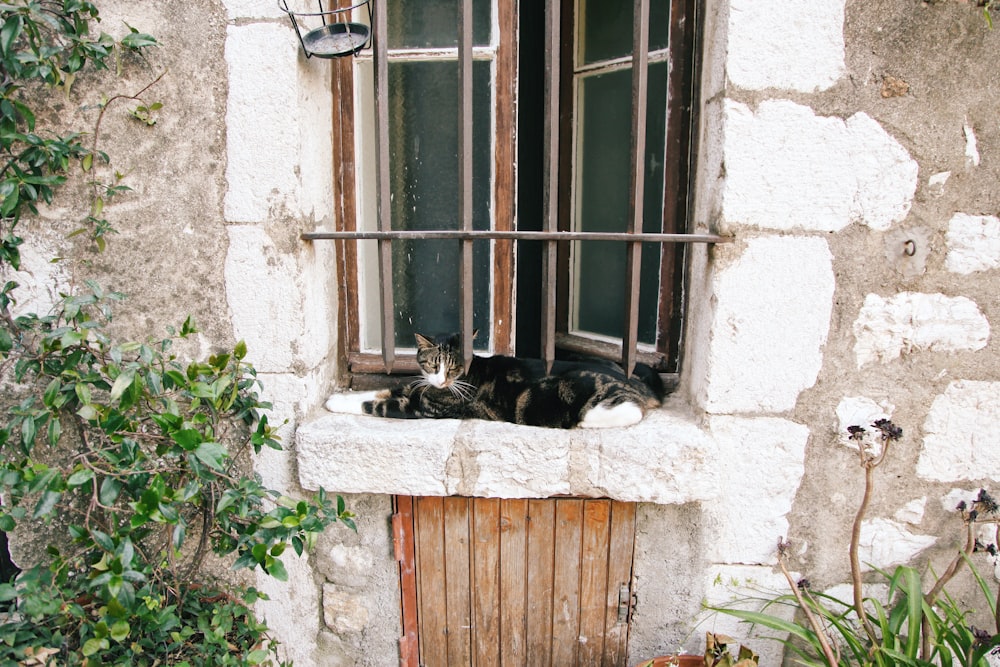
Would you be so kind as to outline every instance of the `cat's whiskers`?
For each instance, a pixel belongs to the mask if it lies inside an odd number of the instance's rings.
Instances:
[[[477,390],[476,386],[468,382],[460,380],[455,380],[449,387],[451,393],[465,401],[471,400],[474,396]]]

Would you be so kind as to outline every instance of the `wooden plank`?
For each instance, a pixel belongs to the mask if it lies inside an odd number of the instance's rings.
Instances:
[[[527,619],[526,665],[552,665],[552,620],[555,502],[543,500],[530,500],[528,504],[527,541]]]
[[[603,667],[625,667],[627,658],[627,647],[629,620],[619,623],[618,612],[619,588],[625,584],[629,591],[628,595],[632,596],[632,566],[634,546],[636,505],[632,503],[613,502],[611,506],[610,541],[609,548],[606,634]]]
[[[394,500],[395,510],[392,520],[393,537],[395,556],[399,565],[401,612],[403,635],[400,640],[400,667],[418,667],[419,663],[416,582],[414,529],[413,518],[413,498],[409,496],[396,496]]]
[[[609,525],[611,500],[586,500],[584,504],[580,583],[580,651],[579,664],[585,666],[601,666],[604,649],[605,624],[607,616],[609,540]]]
[[[445,562],[444,511],[442,498],[425,497],[415,499],[415,540],[419,630],[421,665],[448,665],[447,643],[448,631],[445,612],[447,608]]]
[[[472,559],[472,635],[475,659],[473,664],[477,667],[500,667],[500,619],[501,599],[500,576],[500,499],[477,498],[472,501],[472,539],[471,543]]]
[[[527,561],[526,545],[527,541],[528,501],[521,499],[501,501],[499,522],[500,584],[500,663],[505,667],[527,665],[527,618],[526,614],[528,595],[526,571]]]
[[[516,147],[517,47],[518,3],[514,0],[498,0],[497,5],[497,25],[501,26],[497,46],[495,70],[496,100],[506,100],[507,104],[498,104],[495,109],[494,160],[494,226],[501,230],[511,230],[515,219],[515,183]],[[514,242],[500,239],[493,244],[494,269],[493,308],[494,351],[499,354],[513,355],[514,269]]]
[[[583,514],[583,501],[575,499],[560,499],[555,501],[556,509],[554,532],[554,554],[552,632],[552,665],[577,665],[579,641],[580,569]]]
[[[469,529],[469,499],[461,497],[448,497],[443,499],[444,551],[445,583],[446,606],[437,610],[440,615],[444,608],[447,625],[447,662],[441,663],[457,667],[471,664],[470,564]]]

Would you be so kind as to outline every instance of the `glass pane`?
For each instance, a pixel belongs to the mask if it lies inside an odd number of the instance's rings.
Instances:
[[[389,65],[390,179],[392,228],[399,230],[459,229],[458,100],[457,62],[402,62]],[[451,332],[459,329],[460,246],[456,240],[393,241],[394,314],[397,346],[412,347],[415,332],[430,334]],[[473,68],[473,86],[477,93],[473,98],[473,224],[476,229],[490,228],[491,178],[491,63],[475,62]],[[489,346],[491,257],[489,242],[474,243],[474,325],[480,331],[476,346],[485,350]]]
[[[629,0],[579,0],[579,43],[578,59],[580,65],[631,55],[632,50],[633,16],[633,3]],[[662,49],[667,47],[669,29],[669,10],[670,0],[650,0],[649,42],[650,50]]]
[[[579,79],[579,100],[575,228],[581,231],[626,231],[629,206],[631,107],[631,68]],[[574,244],[574,274],[573,306],[574,322],[576,330],[621,339],[624,329],[624,319],[626,245],[616,242],[579,242]],[[650,64],[646,120],[645,177],[643,232],[662,232],[667,63]],[[639,317],[639,341],[655,344],[659,287],[660,244],[643,244]]]
[[[431,48],[456,47],[458,43],[458,0],[391,0],[387,5],[388,13],[389,48]],[[491,0],[473,0],[473,41],[476,46],[489,46],[491,42]]]

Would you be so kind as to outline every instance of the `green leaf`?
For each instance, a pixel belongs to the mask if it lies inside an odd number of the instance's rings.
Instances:
[[[194,450],[203,442],[204,438],[200,431],[193,429],[183,429],[171,433],[171,437],[179,446],[188,451]]]
[[[102,505],[109,506],[113,505],[119,497],[122,487],[122,483],[114,477],[105,477],[100,486],[99,499]]]
[[[66,483],[68,487],[73,488],[81,486],[94,478],[94,472],[90,469],[80,469],[71,474]]]
[[[268,660],[270,655],[269,652],[263,649],[258,649],[248,653],[246,657],[247,662],[251,665],[258,665],[263,663]]]
[[[244,359],[247,353],[247,346],[244,340],[240,340],[236,345],[234,349],[234,356],[239,360]]]
[[[133,383],[135,376],[135,371],[131,369],[121,372],[115,380],[110,393],[110,401],[118,401],[124,393]]]
[[[82,648],[82,652],[84,656],[91,656],[110,647],[110,642],[105,638],[97,639],[99,638],[89,638],[84,644]]]
[[[129,624],[125,621],[118,621],[112,625],[110,632],[112,639],[118,642],[122,642],[129,636],[130,630]]]
[[[223,471],[223,463],[227,455],[227,451],[223,445],[215,442],[205,442],[200,444],[194,452],[195,455],[201,462],[218,471]]]
[[[279,560],[274,560],[267,566],[266,570],[270,575],[279,581],[284,582],[288,581],[288,575],[283,563]]]
[[[91,530],[90,535],[96,544],[106,551],[114,551],[114,544],[109,535],[99,530]]]

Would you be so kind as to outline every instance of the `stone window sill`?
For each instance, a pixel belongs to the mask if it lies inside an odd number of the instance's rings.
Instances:
[[[300,483],[307,490],[325,489],[339,493],[365,493],[434,496],[455,495],[509,498],[541,498],[554,496],[603,497],[626,501],[674,504],[708,500],[718,495],[712,464],[718,460],[718,445],[681,406],[669,404],[648,414],[642,422],[629,428],[560,430],[475,420],[395,420],[356,415],[331,413],[299,426],[295,438]]]

